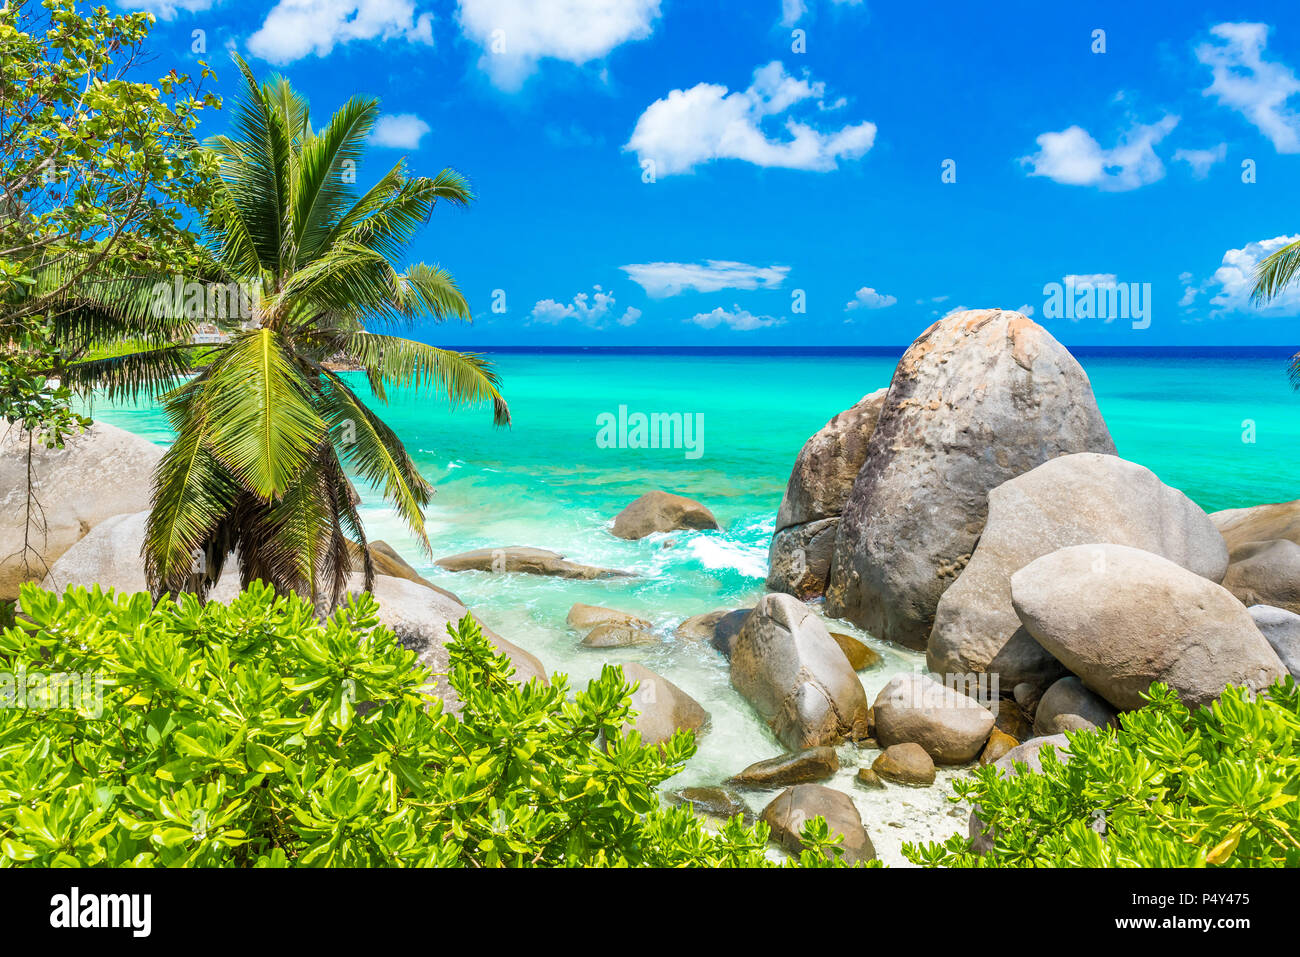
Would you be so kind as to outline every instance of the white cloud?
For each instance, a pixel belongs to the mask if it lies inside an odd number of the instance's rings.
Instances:
[[[640,117],[624,150],[635,152],[641,162],[652,160],[657,177],[685,173],[698,165],[721,159],[739,159],[759,166],[818,171],[834,170],[839,160],[862,157],[873,145],[877,127],[869,121],[823,132],[788,115],[783,125],[787,137],[770,137],[763,127],[765,121],[787,114],[794,106],[809,101],[825,106],[825,84],[789,74],[778,60],[756,69],[750,87],[734,92],[719,84],[701,83],[687,90],[675,89],[649,106]]]
[[[543,59],[556,59],[580,66],[603,58],[622,43],[649,38],[659,16],[661,0],[459,0],[458,20],[464,33],[484,51],[478,65],[499,89],[517,91]]]
[[[1220,104],[1238,111],[1267,137],[1279,153],[1300,153],[1300,115],[1287,106],[1288,99],[1300,92],[1300,81],[1293,70],[1281,62],[1264,60],[1263,53],[1267,45],[1268,25],[1263,23],[1220,23],[1209,30],[1220,43],[1208,42],[1197,47],[1196,54],[1199,62],[1212,68],[1213,82],[1202,94],[1217,97]]]
[[[1077,289],[1084,286],[1104,289],[1117,284],[1117,274],[1099,274],[1071,274],[1063,277],[1065,283],[1072,284]]]
[[[1214,164],[1223,161],[1226,157],[1227,148],[1226,143],[1221,143],[1211,149],[1190,149],[1180,148],[1173,153],[1173,160],[1185,162],[1190,166],[1193,177],[1197,179],[1205,179]]]
[[[1294,283],[1266,306],[1260,307],[1252,304],[1251,297],[1255,284],[1255,271],[1259,262],[1278,249],[1300,240],[1300,233],[1251,242],[1238,249],[1229,249],[1223,255],[1221,264],[1211,277],[1197,286],[1191,284],[1191,276],[1185,273],[1179,278],[1186,284],[1180,306],[1190,306],[1200,293],[1210,293],[1211,317],[1229,313],[1260,313],[1277,316],[1300,315],[1300,286]]]
[[[633,326],[643,313],[634,307],[628,307],[620,317],[615,315],[615,298],[613,294],[605,292],[600,285],[594,285],[592,294],[579,293],[568,303],[561,303],[551,299],[538,300],[531,312],[532,321],[544,324],[558,324],[567,319],[574,319],[593,328],[601,328],[607,319],[612,319],[622,326]]]
[[[404,149],[418,149],[421,138],[430,132],[430,126],[421,118],[413,114],[385,114],[379,118],[371,135],[369,142],[375,146]]]
[[[734,331],[750,331],[761,328],[783,325],[786,320],[769,316],[757,316],[734,304],[731,311],[718,307],[710,312],[697,314],[686,321],[710,330],[723,324]]]
[[[779,288],[791,268],[786,265],[758,266],[740,262],[709,260],[703,263],[658,262],[626,265],[621,268],[652,297],[659,298],[677,295],[687,290],[702,292],[713,292],[728,288],[751,290],[759,288]]]
[[[795,25],[809,9],[809,0],[781,0],[782,14],[781,25],[788,27]],[[836,6],[846,5],[851,6],[860,6],[864,0],[832,0]]]
[[[180,10],[192,13],[206,11],[212,7],[216,0],[115,0],[118,7],[127,10],[153,13],[160,21],[172,21]]]
[[[1032,317],[1035,312],[1035,307],[1029,304],[1023,304],[1015,310],[1028,317]]]
[[[851,311],[861,309],[877,309],[884,308],[894,305],[897,301],[895,296],[878,293],[874,288],[864,286],[855,292],[855,298],[846,304],[845,311]]]
[[[329,55],[337,45],[344,45],[356,40],[382,40],[403,39],[412,43],[432,45],[432,15],[427,13],[416,14],[414,0],[278,0],[258,30],[248,38],[247,45],[250,53],[276,64],[286,64],[313,54],[322,57]]]
[[[1155,124],[1136,125],[1121,134],[1116,145],[1106,150],[1086,131],[1076,124],[1060,132],[1043,133],[1035,139],[1040,148],[1037,154],[1020,158],[1021,164],[1030,168],[1029,176],[1044,176],[1062,184],[1092,186],[1109,191],[1129,190],[1158,181],[1164,174],[1164,165],[1153,149],[1179,122],[1179,116],[1167,115]]]

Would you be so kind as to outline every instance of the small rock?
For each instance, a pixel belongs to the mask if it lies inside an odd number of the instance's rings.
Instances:
[[[880,664],[883,660],[879,653],[854,637],[842,633],[830,632],[831,636],[845,653],[851,665],[855,671],[862,671]]]
[[[549,550],[524,546],[478,549],[438,559],[434,565],[452,572],[479,571],[495,573],[522,573],[570,579],[591,580],[618,577],[632,577],[634,573],[620,570],[596,567],[568,561],[563,555]]]
[[[881,789],[885,788],[885,784],[877,773],[872,768],[858,768],[856,776],[857,782],[867,788],[876,789]]]
[[[896,676],[880,691],[874,706],[876,737],[887,748],[893,744],[915,743],[923,747],[937,764],[963,764],[973,761],[980,752],[995,723],[994,715],[972,698],[942,684],[927,675],[909,673]]]
[[[934,762],[924,748],[914,743],[905,743],[890,746],[873,761],[872,769],[879,777],[909,786],[927,786],[934,783],[936,772]]]
[[[721,820],[727,820],[739,814],[748,823],[754,816],[742,797],[729,788],[715,787],[685,787],[672,790],[665,795],[669,802],[675,804],[688,803],[697,814]]]
[[[1283,609],[1265,605],[1255,605],[1248,609],[1255,624],[1288,670],[1291,675],[1300,680],[1300,615]]]
[[[994,763],[1021,743],[1014,737],[995,728],[990,735],[978,762],[982,766]]]
[[[666,532],[682,529],[718,529],[719,525],[710,511],[700,503],[691,499],[658,490],[644,494],[626,507],[614,519],[612,533],[619,538],[637,540],[656,532]]]
[[[565,621],[569,626],[579,630],[590,629],[603,624],[621,624],[648,631],[653,628],[650,622],[631,613],[605,607],[579,603],[575,603],[569,611]]]
[[[839,846],[847,863],[851,865],[875,859],[876,854],[870,838],[862,824],[861,818],[851,798],[842,792],[817,784],[801,784],[786,789],[764,808],[761,817],[769,826],[773,840],[792,853],[798,853],[802,848],[801,833],[806,822],[818,816],[826,820],[831,832],[843,835],[844,840]]]
[[[1034,730],[1035,736],[1048,736],[1067,731],[1094,729],[1118,724],[1117,714],[1106,701],[1086,688],[1076,676],[1068,676],[1055,682],[1043,696],[1036,711]]]
[[[631,726],[640,732],[643,744],[648,746],[660,744],[670,739],[676,730],[682,729],[695,732],[697,739],[709,727],[710,715],[696,700],[670,681],[636,663],[622,663],[624,679],[629,683],[637,683],[638,687],[631,697],[631,708],[638,713]]]
[[[752,764],[726,782],[737,787],[759,789],[780,787],[823,780],[832,776],[839,768],[840,764],[835,750],[827,745],[788,753]]]
[[[591,648],[628,647],[655,643],[660,640],[654,633],[623,624],[610,623],[600,625],[591,630],[581,643],[584,647]]]

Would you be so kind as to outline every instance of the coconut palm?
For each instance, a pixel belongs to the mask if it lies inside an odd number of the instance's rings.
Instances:
[[[262,85],[236,56],[244,81],[229,134],[208,141],[220,163],[223,187],[206,218],[202,281],[240,285],[252,312],[225,340],[208,346],[201,372],[177,386],[176,374],[194,352],[188,338],[206,311],[174,299],[155,277],[99,277],[99,294],[77,289],[86,307],[68,311],[62,338],[73,346],[62,374],[75,387],[133,395],[161,393],[176,438],[158,466],[144,545],[145,571],[154,592],[206,592],[234,552],[244,584],[256,579],[310,596],[326,609],[340,601],[356,554],[368,588],[374,578],[356,498],[344,466],[383,493],[427,552],[423,513],[432,492],[399,439],[335,369],[343,362],[361,369],[374,399],[386,403],[389,389],[411,386],[436,389],[453,405],[491,403],[496,425],[510,423],[495,372],[486,360],[372,330],[408,327],[423,317],[470,319],[470,311],[452,276],[436,265],[399,266],[404,251],[439,200],[465,207],[474,197],[462,175],[448,169],[431,178],[410,175],[400,161],[363,192],[354,187],[355,173],[379,110],[375,100],[353,97],[318,131],[311,127],[307,102],[281,77]],[[87,357],[90,344],[101,346],[99,356]]]
[[[1251,300],[1258,305],[1265,305],[1281,293],[1295,277],[1300,267],[1300,239],[1275,251],[1257,265],[1255,277],[1256,281]],[[1292,356],[1289,372],[1293,385],[1300,390],[1300,352]]]

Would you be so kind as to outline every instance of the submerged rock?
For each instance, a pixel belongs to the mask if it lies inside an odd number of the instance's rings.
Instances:
[[[566,618],[566,624],[578,630],[583,630],[606,624],[618,624],[649,631],[653,627],[650,622],[631,613],[605,607],[579,603],[575,603],[570,609]]]
[[[784,754],[752,764],[726,782],[737,787],[753,789],[765,789],[818,781],[829,778],[841,767],[835,749],[828,746],[821,746]]]
[[[434,564],[451,572],[480,571],[498,573],[523,573],[572,579],[587,580],[635,576],[632,572],[586,565],[567,560],[562,554],[548,550],[525,546],[478,549],[438,559]]]
[[[47,449],[38,441],[31,443],[31,474],[35,501],[29,530],[27,493],[29,433],[12,424],[0,432],[0,540],[0,599],[15,600],[22,582],[44,580],[57,560],[72,546],[107,519],[146,511],[150,506],[154,473],[165,449],[141,437],[99,421],[84,432],[67,438],[63,449]],[[62,588],[56,576],[53,587]],[[24,552],[24,542],[33,550]]]
[[[836,415],[806,442],[797,457],[776,519],[776,529],[770,548],[767,587],[805,600],[825,592],[840,514],[866,455],[867,446],[888,391],[882,388],[866,396],[850,408]]]
[[[1095,544],[1068,547],[1035,560],[1011,576],[1013,605],[1029,633],[1089,687],[1121,711],[1142,707],[1142,695],[1155,680],[1172,687],[1189,708],[1215,701],[1228,683],[1260,691],[1284,673],[1284,668],[1242,604],[1224,588],[1158,555],[1121,545]]]
[[[755,708],[781,742],[793,750],[863,738],[868,734],[868,704],[862,685],[845,656],[811,609],[789,595],[773,593],[765,595],[746,620],[733,645],[730,673],[732,684]]]
[[[619,538],[637,540],[656,532],[667,532],[682,529],[706,530],[719,528],[717,521],[706,507],[694,500],[658,490],[644,494],[626,507],[614,519],[612,533]]]
[[[627,647],[659,643],[660,639],[655,633],[625,623],[605,623],[592,628],[581,643],[586,648],[597,648]]]
[[[936,764],[963,764],[971,762],[978,756],[995,724],[994,714],[974,699],[942,684],[927,675],[908,673],[896,676],[887,683],[876,698],[873,709],[876,738],[885,749],[894,744],[914,743],[923,747]]]
[[[666,792],[665,797],[672,804],[689,804],[697,814],[720,820],[727,820],[739,814],[746,824],[750,823],[754,816],[741,796],[729,788],[713,786],[711,787],[685,787]]]
[[[813,818],[819,816],[825,819],[831,832],[843,835],[844,839],[840,846],[845,860],[851,865],[872,860],[876,855],[871,839],[863,826],[859,812],[849,796],[837,790],[816,784],[800,784],[784,790],[763,809],[761,817],[769,826],[772,839],[793,854],[803,849],[801,834],[805,824]]]
[[[1010,577],[1033,560],[1067,546],[1103,542],[1132,546],[1160,555],[1215,583],[1222,579],[1229,560],[1226,545],[1208,516],[1180,491],[1162,483],[1150,470],[1112,455],[1080,453],[1057,457],[994,488],[988,495],[988,517],[970,562],[939,601],[926,652],[929,669],[940,674],[996,673],[1004,690],[1024,682],[1041,691],[1066,670],[1023,628],[1012,604]]]
[[[1081,366],[1047,331],[1019,313],[997,309],[957,312],[933,324],[909,348],[900,361],[840,521],[826,596],[826,614],[847,619],[876,637],[924,649],[940,597],[966,566],[983,527],[990,490],[1058,455],[1088,451],[1114,454],[1114,447]]]

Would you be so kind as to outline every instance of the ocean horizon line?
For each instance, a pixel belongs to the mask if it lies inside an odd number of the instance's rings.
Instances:
[[[500,345],[462,344],[439,347],[462,352],[516,354],[575,354],[584,353],[614,355],[734,355],[771,356],[860,356],[867,357],[900,356],[910,344],[886,346],[823,346],[647,345]],[[1223,346],[1219,345],[1156,346],[1070,345],[1062,343],[1073,355],[1089,357],[1148,357],[1175,356],[1189,358],[1289,358],[1300,351],[1300,346],[1262,345]]]

